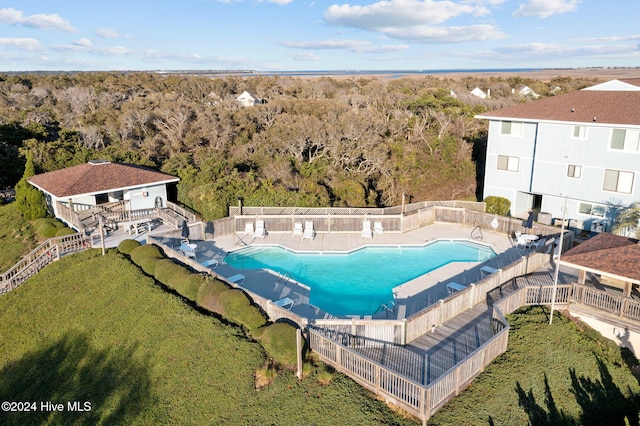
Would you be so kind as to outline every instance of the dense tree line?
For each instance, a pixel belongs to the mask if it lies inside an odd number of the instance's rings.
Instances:
[[[30,151],[37,173],[54,170],[98,158],[148,166],[180,177],[179,200],[208,219],[226,215],[228,205],[242,197],[247,205],[350,206],[381,206],[398,204],[403,193],[416,200],[474,198],[476,189],[476,162],[484,161],[482,147],[487,124],[473,118],[475,114],[527,100],[512,92],[524,83],[543,97],[592,85],[594,81],[559,78],[547,82],[519,78],[438,78],[429,76],[396,79],[368,78],[319,78],[218,76],[214,77],[148,73],[104,73],[53,73],[0,75],[0,187],[13,186],[23,176],[26,154]],[[252,107],[241,107],[235,98],[246,89],[266,102]],[[491,99],[480,99],[468,93],[475,87],[491,90]]]

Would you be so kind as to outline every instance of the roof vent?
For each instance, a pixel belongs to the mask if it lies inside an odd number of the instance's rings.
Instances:
[[[596,119],[597,120],[595,116],[593,118],[594,123],[595,121],[596,123]]]
[[[571,112],[575,112],[575,108],[571,108]]]
[[[95,165],[108,164],[111,162],[107,160],[96,159],[98,160],[90,160],[89,163],[91,165]]]

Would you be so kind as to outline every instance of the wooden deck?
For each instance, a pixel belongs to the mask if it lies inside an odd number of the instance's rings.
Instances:
[[[424,335],[404,346],[383,342],[379,342],[369,339],[362,339],[325,330],[316,330],[335,340],[343,341],[349,348],[375,362],[403,376],[423,385],[428,385],[437,379],[493,337],[491,308],[486,303],[480,303],[439,327],[426,331]]]

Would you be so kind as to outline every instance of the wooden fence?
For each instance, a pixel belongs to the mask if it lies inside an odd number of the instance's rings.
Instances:
[[[308,328],[310,348],[319,355],[322,361],[352,378],[361,385],[411,414],[425,421],[435,413],[443,404],[462,390],[496,357],[506,351],[509,327],[501,313],[494,309],[493,318],[494,336],[466,358],[429,385],[425,385],[410,379],[358,353],[347,345],[329,338],[312,328]]]
[[[46,241],[37,247],[24,257],[20,261],[7,271],[0,275],[0,294],[13,290],[45,266],[66,254],[87,249],[91,246],[89,237],[82,234],[74,234],[66,236],[51,238]]]

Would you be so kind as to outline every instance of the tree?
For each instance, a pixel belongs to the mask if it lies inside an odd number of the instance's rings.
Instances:
[[[16,201],[18,208],[26,220],[33,220],[47,216],[44,195],[37,189],[28,182],[28,178],[35,175],[35,168],[33,162],[33,158],[32,153],[28,152],[23,176],[17,184],[15,188],[16,196]]]
[[[615,223],[612,228],[612,232],[619,235],[622,235],[628,231],[632,231],[635,230],[635,237],[640,239],[640,202],[634,202],[627,208],[620,210],[616,216]]]

